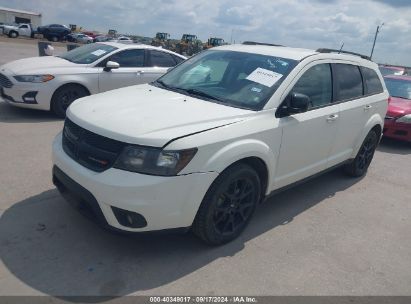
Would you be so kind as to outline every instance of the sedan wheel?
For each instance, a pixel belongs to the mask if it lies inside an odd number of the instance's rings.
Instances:
[[[59,117],[64,118],[66,114],[66,111],[72,102],[79,98],[89,95],[88,91],[82,86],[73,84],[69,84],[62,87],[57,90],[54,94],[52,100],[52,111]]]

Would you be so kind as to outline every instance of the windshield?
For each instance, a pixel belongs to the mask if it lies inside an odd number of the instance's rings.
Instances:
[[[79,47],[67,52],[60,56],[56,56],[62,58],[74,63],[81,64],[87,64],[92,63],[109,53],[110,53],[117,49],[116,47],[104,44],[95,43],[97,44],[91,44]]]
[[[266,103],[284,79],[295,66],[298,62],[294,60],[270,56],[232,51],[210,50],[201,53],[187,60],[173,69],[153,84],[170,90],[174,90],[187,95],[192,95],[209,101],[221,103],[226,105],[254,110],[259,110],[263,108]]]
[[[391,97],[397,97],[405,99],[411,99],[411,79],[409,80],[385,78],[385,83]]]

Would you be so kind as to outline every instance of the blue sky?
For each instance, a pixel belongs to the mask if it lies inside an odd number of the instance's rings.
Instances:
[[[384,23],[374,53],[374,61],[411,66],[411,0],[264,0],[209,0],[205,1],[187,0],[73,0],[69,1],[31,0],[0,0],[0,6],[36,11],[43,14],[43,24],[51,23],[76,24],[88,29],[105,32],[109,29],[115,29],[121,32],[153,37],[156,32],[169,32],[172,38],[180,38],[183,33],[197,34],[200,39],[205,40],[210,36],[222,37],[229,42],[233,39],[237,42],[251,40],[281,44],[294,47],[313,48],[339,48],[344,41],[344,49],[369,54],[377,25]]]

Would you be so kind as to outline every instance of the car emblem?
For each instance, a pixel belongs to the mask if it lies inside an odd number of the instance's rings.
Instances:
[[[88,156],[88,159],[98,163],[104,166],[108,164],[108,161],[106,160],[100,160],[95,158],[91,156]]]

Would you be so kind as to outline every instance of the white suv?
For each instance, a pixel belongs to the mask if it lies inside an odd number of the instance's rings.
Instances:
[[[153,83],[129,87],[79,99],[69,107],[63,132],[55,138],[53,145],[53,181],[60,191],[78,199],[69,199],[83,210],[90,211],[100,223],[111,228],[134,232],[153,231],[175,228],[191,228],[194,233],[209,244],[221,244],[236,238],[249,222],[257,206],[269,193],[341,164],[350,176],[360,176],[366,173],[381,135],[387,106],[388,94],[377,65],[363,56],[335,53],[331,50],[311,50],[261,45],[228,45],[207,50],[182,63]]]

